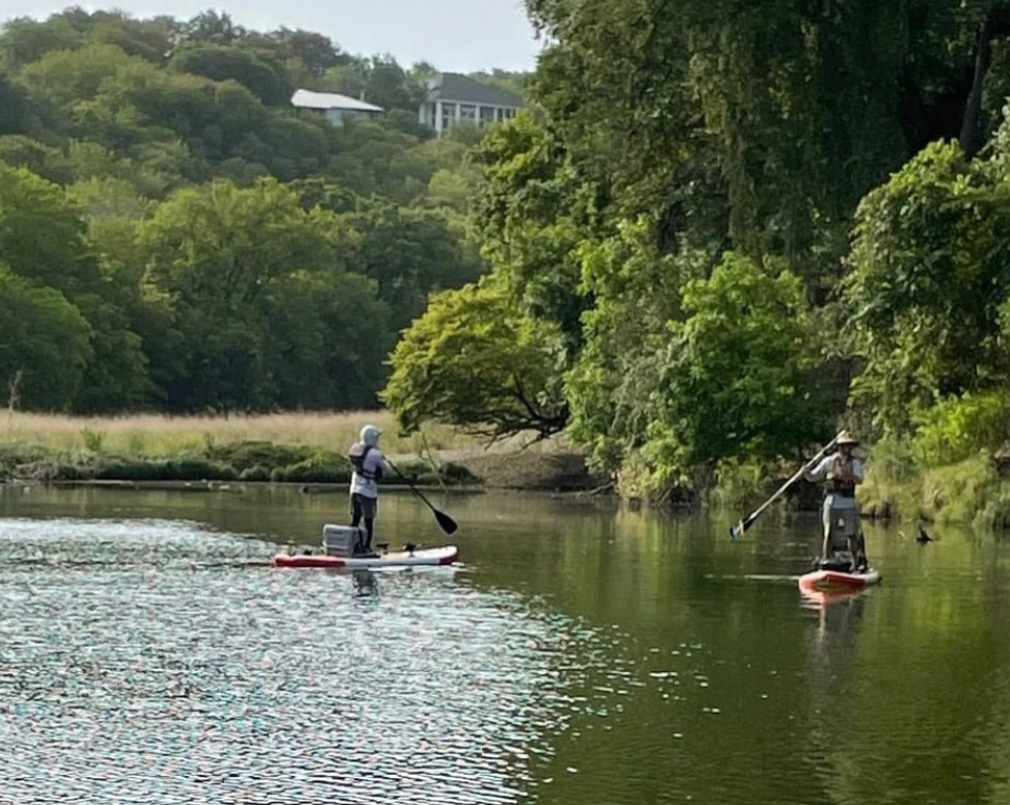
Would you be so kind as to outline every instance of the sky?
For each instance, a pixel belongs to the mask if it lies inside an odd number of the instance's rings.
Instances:
[[[215,0],[110,0],[106,3],[40,0],[0,0],[0,22],[19,16],[42,18],[76,4],[90,11],[116,8],[138,18],[167,15],[186,20],[209,8],[228,14],[237,25],[262,32],[282,27],[299,28],[327,35],[346,52],[358,55],[389,53],[404,67],[422,59],[447,72],[468,72],[498,68],[509,70],[533,70],[539,47],[520,0],[303,0],[287,3],[276,0],[228,0],[227,5]]]

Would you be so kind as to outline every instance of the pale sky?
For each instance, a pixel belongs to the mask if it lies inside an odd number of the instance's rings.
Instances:
[[[212,0],[110,0],[106,3],[41,0],[0,0],[0,22],[19,16],[42,18],[75,4],[90,10],[117,8],[139,19],[165,14],[186,20],[209,8],[228,14],[237,25],[263,32],[281,27],[300,28],[327,35],[346,52],[359,55],[391,53],[404,68],[422,59],[445,71],[464,72],[492,69],[532,70],[539,47],[520,0],[306,0],[288,3],[276,0],[231,0],[226,4]]]

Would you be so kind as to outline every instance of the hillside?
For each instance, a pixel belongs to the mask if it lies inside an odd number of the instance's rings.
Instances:
[[[465,154],[480,132],[463,128],[437,139],[416,121],[430,64],[405,69],[389,58],[348,55],[324,35],[301,30],[247,31],[212,11],[185,22],[167,17],[139,20],[117,13],[73,8],[42,21],[9,20],[0,31],[0,401],[13,408],[89,413],[160,409],[169,412],[375,407],[397,333],[423,311],[430,291],[461,286],[486,271],[466,224],[477,176]],[[335,126],[290,104],[295,88],[321,89],[364,99],[386,110],[380,115]],[[493,70],[477,78],[502,88],[521,89],[521,76]]]

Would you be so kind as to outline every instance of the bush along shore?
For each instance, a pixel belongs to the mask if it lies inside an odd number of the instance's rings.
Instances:
[[[70,451],[41,445],[0,445],[0,483],[31,484],[175,484],[211,488],[227,482],[301,483],[305,492],[325,491],[334,486],[343,488],[350,482],[352,467],[345,455],[317,446],[247,440],[193,447],[176,455],[149,457],[123,452],[79,450]],[[393,456],[402,478],[393,473],[383,480],[385,486],[394,487],[407,481],[420,487],[492,488],[567,492],[597,490],[602,481],[588,472],[581,454],[570,452],[543,454],[518,450],[507,453],[484,454],[453,451],[441,455],[435,453],[427,460],[414,456]]]
[[[0,448],[0,481],[9,483],[112,482],[221,482],[230,481],[323,484],[348,484],[353,468],[344,455],[313,446],[278,444],[262,441],[242,441],[208,446],[182,455],[155,458],[82,452],[70,453],[42,446],[7,446]],[[397,463],[397,467],[412,484],[465,486],[479,484],[480,480],[460,465],[452,462],[432,463],[413,458]],[[392,485],[399,480],[395,475],[386,480]]]
[[[952,463],[934,466],[911,462],[901,465],[888,461],[870,470],[860,498],[865,516],[903,521],[922,520],[929,522],[970,524],[979,529],[1010,529],[1010,457],[981,453]]]
[[[860,458],[866,462],[866,475],[856,494],[864,518],[884,521],[937,523],[970,525],[977,529],[1010,529],[1010,444],[995,450],[973,444],[954,449],[928,450],[917,440],[884,439],[861,451]],[[709,505],[745,513],[766,499],[787,480],[798,467],[783,463],[770,467],[754,462],[740,462],[723,468],[711,487],[695,493]],[[774,507],[781,511],[816,511],[820,509],[824,492],[821,486],[801,480],[790,487]]]

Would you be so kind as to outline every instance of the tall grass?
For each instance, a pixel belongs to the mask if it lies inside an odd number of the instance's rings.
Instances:
[[[418,437],[399,438],[393,416],[386,412],[362,412],[333,413],[286,413],[258,415],[204,416],[169,416],[152,414],[106,417],[85,417],[16,412],[0,415],[0,445],[33,444],[71,453],[85,451],[153,458],[171,457],[200,451],[213,444],[243,441],[264,441],[283,444],[300,444],[343,452],[355,441],[362,426],[369,423],[378,425],[384,432],[383,445],[388,452],[412,452],[413,442]],[[424,435],[429,443],[453,445],[460,438],[447,428],[432,428]]]
[[[446,425],[428,424],[420,432],[404,437],[399,435],[393,414],[385,411],[323,412],[296,412],[256,415],[206,416],[170,416],[155,414],[101,417],[87,417],[9,411],[0,413],[0,446],[35,445],[70,454],[96,453],[154,459],[175,457],[200,453],[217,444],[245,441],[264,441],[276,444],[294,444],[322,448],[344,454],[365,424],[375,424],[383,431],[382,446],[388,455],[424,455],[431,451],[470,452],[485,449],[483,443]],[[530,437],[517,437],[497,445],[497,449],[513,449],[530,441]],[[561,440],[553,440],[550,444],[540,444],[536,449],[554,449]]]

